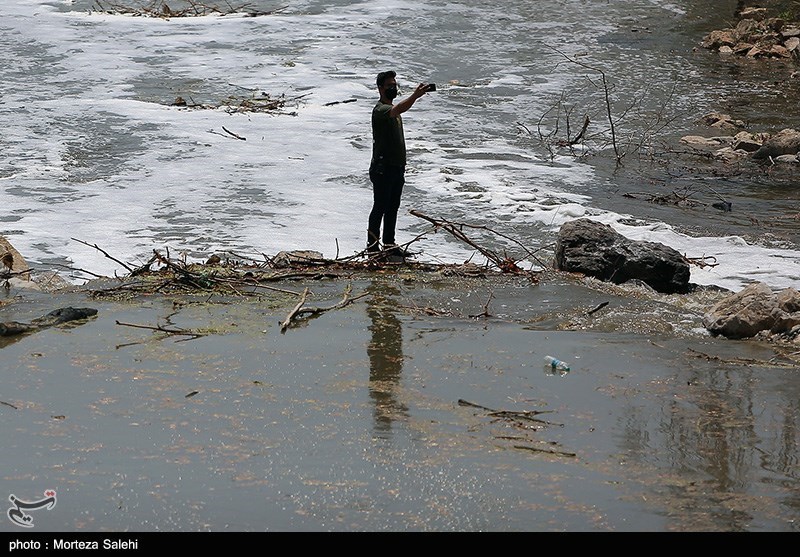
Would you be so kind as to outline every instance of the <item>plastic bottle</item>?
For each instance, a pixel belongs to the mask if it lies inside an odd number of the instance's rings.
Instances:
[[[570,371],[570,366],[564,362],[558,359],[548,355],[544,357],[545,366],[550,368],[553,371],[561,371],[566,372]]]

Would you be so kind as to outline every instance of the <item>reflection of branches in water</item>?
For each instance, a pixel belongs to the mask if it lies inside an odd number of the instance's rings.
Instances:
[[[729,498],[725,508],[729,510],[729,529],[746,529],[751,516],[735,511],[743,501],[750,499],[749,493],[740,490],[741,482],[755,470],[766,473],[765,480],[777,487],[787,478],[797,479],[797,398],[790,392],[779,393],[755,387],[766,377],[756,373],[735,371],[734,367],[784,368],[789,375],[798,367],[796,362],[784,362],[775,357],[767,359],[711,355],[686,347],[686,356],[711,362],[708,366],[698,366],[686,383],[676,381],[672,396],[676,399],[662,409],[668,417],[661,427],[666,454],[673,455],[672,470],[703,470]],[[632,427],[627,434],[632,446],[653,447],[658,443],[651,435],[653,429]],[[769,373],[770,382],[779,381],[781,374]],[[706,513],[696,512],[692,517],[703,520]],[[678,411],[678,407],[693,408],[688,414]],[[760,397],[770,393],[778,397],[765,399]],[[687,481],[684,485],[687,489],[695,484]],[[769,473],[781,475],[776,478],[769,478]],[[703,526],[695,522],[692,527],[698,528]]]
[[[541,414],[554,412],[552,411],[515,411],[497,410],[464,400],[459,398],[458,402],[459,406],[471,407],[485,411],[487,416],[493,419],[493,421],[501,421],[509,425],[520,429],[525,432],[531,431],[531,424],[536,425],[535,430],[540,427],[553,426],[563,426],[563,424],[549,422],[536,417]],[[573,457],[577,456],[576,453],[562,451],[550,448],[544,448],[526,445],[520,445],[514,444],[513,448],[537,452],[541,452],[560,456]],[[501,435],[494,438],[518,441],[527,441],[541,443],[540,441],[521,436],[513,436]],[[558,444],[554,442],[546,442],[551,446]]]
[[[778,362],[774,356],[768,360],[764,360],[748,358],[722,358],[718,356],[713,356],[687,347],[687,351],[694,357],[716,362],[723,363],[763,367],[784,368],[788,368],[793,369],[797,367],[797,353],[784,354],[785,357],[792,360],[791,362]]]

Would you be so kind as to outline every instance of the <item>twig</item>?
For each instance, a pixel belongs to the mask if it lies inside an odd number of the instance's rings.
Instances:
[[[483,226],[465,224],[461,223],[454,223],[441,219],[435,219],[412,209],[409,213],[430,222],[437,228],[442,228],[460,240],[466,243],[480,252],[486,259],[495,264],[498,268],[504,272],[517,273],[523,272],[517,265],[515,261],[508,257],[501,257],[492,251],[477,244],[468,238],[462,229],[465,227],[486,230],[505,238],[510,239],[506,236],[488,228]],[[513,241],[524,248],[528,254],[535,258],[523,245],[515,240]]]
[[[309,293],[309,289],[306,287],[301,295],[301,299],[298,303],[287,316],[284,321],[280,323],[280,330],[283,334],[290,325],[291,321],[297,314],[301,308],[304,304]]]
[[[607,301],[601,303],[594,308],[587,312],[586,315],[589,316],[595,313],[608,305],[610,303]]]
[[[519,445],[514,445],[514,448],[536,452],[542,452],[556,455],[560,456],[573,457],[577,457],[576,453],[572,453],[563,451],[559,451],[551,449],[542,449],[538,448]]]
[[[534,415],[547,412],[553,412],[551,411],[530,411],[526,412],[504,411],[495,411],[488,414],[491,417],[495,417],[504,419],[523,420],[550,425],[555,425],[563,427],[563,424],[550,422],[532,417]]]
[[[32,273],[30,269],[25,269],[17,271],[14,271],[9,268],[7,268],[0,271],[0,278],[8,278]]]
[[[472,407],[477,408],[491,412],[492,412],[496,411],[492,409],[487,407],[470,402],[463,399],[458,399],[457,403],[461,406],[468,406]]]
[[[585,68],[599,73],[601,77],[605,99],[606,111],[607,117],[610,127],[612,144],[616,157],[618,163],[620,163],[623,155],[620,154],[617,142],[614,119],[612,116],[610,94],[605,72],[598,68],[589,65],[574,59],[557,49],[548,45],[545,45],[561,55],[570,62]]]
[[[200,280],[208,277],[203,277],[177,265],[170,260],[168,254],[166,257],[161,255],[157,250],[153,250],[155,259],[169,268],[176,271],[184,277],[184,279],[188,281],[196,287],[201,288],[200,286],[193,281]]]
[[[123,262],[115,258],[110,255],[105,251],[95,244],[93,245],[83,241],[75,238],[70,238],[73,240],[93,248],[101,252],[104,256],[121,265],[131,274],[134,270],[129,266]]]
[[[688,263],[696,265],[701,268],[710,267],[714,267],[718,265],[716,257],[712,256],[708,256],[696,257],[692,258],[688,257],[684,254],[684,258]],[[714,262],[709,262],[710,259]]]
[[[246,141],[246,138],[239,135],[227,129],[223,126],[222,127],[222,128],[225,132],[229,134],[235,138],[241,140]]]
[[[131,271],[130,276],[133,277],[150,271],[150,265],[155,262],[158,258],[158,256],[154,254],[147,262],[135,270]]]
[[[531,416],[547,413],[552,413],[552,410],[538,411],[502,411],[493,409],[467,401],[463,399],[459,399],[458,404],[462,406],[468,406],[481,409],[487,411],[491,416],[504,417],[515,417],[535,421],[542,421],[540,420],[534,420]]]
[[[104,7],[100,0],[94,0],[98,10],[108,13],[113,13],[158,18],[166,20],[181,17],[198,17],[213,14],[228,15],[243,13],[247,17],[254,17],[274,14],[286,8],[286,6],[269,11],[250,10],[250,4],[245,4],[235,7],[226,1],[228,9],[224,11],[215,5],[207,5],[194,0],[187,0],[189,6],[185,8],[170,8],[165,0],[152,0],[149,5],[142,6],[137,9],[116,2],[106,1],[110,9]]]
[[[488,309],[489,304],[494,297],[493,292],[489,291],[489,296],[486,302],[483,307],[483,312],[479,314],[468,315],[471,318],[475,318],[484,317],[488,318],[492,316],[489,314]]]
[[[297,315],[317,315],[335,309],[340,309],[356,301],[369,295],[369,293],[363,293],[353,297],[349,297],[349,287],[347,293],[346,291],[344,298],[339,302],[333,306],[325,308],[317,307],[313,307],[301,308]]]
[[[134,324],[121,322],[117,320],[116,323],[118,325],[151,330],[161,332],[172,335],[190,336],[194,338],[198,338],[206,335],[206,333],[201,333],[194,331],[182,329],[170,329],[159,326],[151,326]]]
[[[339,104],[351,103],[357,101],[357,99],[351,98],[353,99],[348,99],[341,101],[334,101],[326,103],[322,106],[331,106]]]
[[[589,116],[585,114],[583,126],[581,130],[577,136],[569,142],[570,145],[574,145],[580,142],[584,135],[589,125],[590,121]]]

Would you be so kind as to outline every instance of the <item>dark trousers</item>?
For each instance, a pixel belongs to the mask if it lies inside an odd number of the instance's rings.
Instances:
[[[404,176],[405,168],[374,164],[370,168],[369,174],[373,187],[373,206],[369,216],[368,227],[368,246],[377,249],[377,241],[380,236],[381,221],[383,223],[383,232],[382,239],[384,244],[390,244],[395,243],[395,230],[402,192],[405,181]]]

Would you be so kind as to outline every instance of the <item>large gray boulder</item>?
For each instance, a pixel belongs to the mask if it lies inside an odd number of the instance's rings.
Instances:
[[[787,128],[782,130],[775,134],[765,141],[760,148],[753,153],[752,157],[755,159],[766,159],[770,157],[775,158],[782,155],[797,155],[800,151],[800,132],[796,130]]]
[[[763,331],[774,333],[782,333],[787,332],[800,323],[800,292],[792,288],[788,288],[778,293],[773,292],[765,283],[756,282],[749,285],[739,292],[726,297],[713,306],[703,317],[703,325],[713,334],[733,339],[750,338]]]
[[[588,219],[578,219],[565,223],[560,229],[555,248],[555,267],[559,270],[582,273],[602,280],[620,284],[633,279],[641,280],[657,291],[663,293],[686,293],[690,288],[689,280],[690,274],[688,262],[679,252],[661,243],[631,240],[613,230],[610,226]]]

